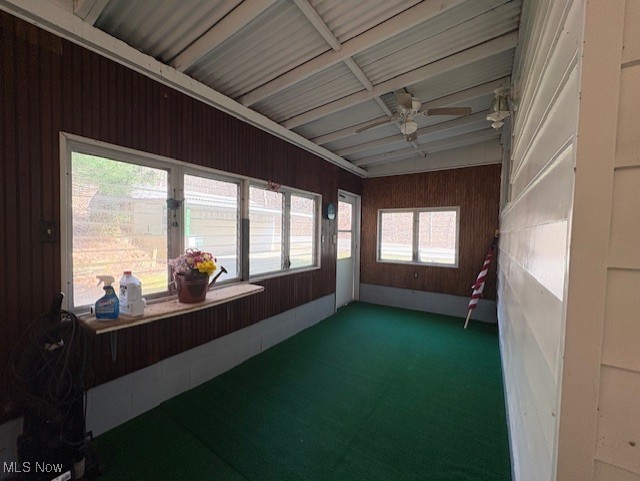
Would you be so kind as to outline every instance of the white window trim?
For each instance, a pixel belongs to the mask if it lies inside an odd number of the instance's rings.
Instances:
[[[377,218],[377,233],[376,260],[378,263],[399,264],[440,267],[447,268],[459,268],[459,262],[460,219],[460,206],[447,206],[445,207],[431,207],[409,208],[378,209]],[[455,253],[455,263],[451,264],[427,262],[418,261],[419,249],[419,224],[419,214],[425,212],[441,212],[444,211],[456,211],[456,230]],[[412,261],[390,260],[381,258],[381,221],[383,213],[413,213],[412,257]]]
[[[282,237],[283,261],[288,260],[288,256],[284,253],[289,253],[289,236],[288,236],[290,225],[290,196],[293,195],[310,199],[315,201],[315,219],[316,217],[313,255],[313,264],[296,268],[281,266],[280,269],[252,275],[249,273],[248,281],[255,282],[275,277],[280,277],[285,275],[321,269],[321,219],[322,199],[321,195],[286,186],[280,186],[276,192],[283,194],[282,231]],[[261,180],[251,180],[248,185],[260,189],[269,190],[269,183]],[[248,219],[249,203],[247,200],[247,217]]]
[[[266,181],[193,164],[166,157],[60,131],[60,202],[61,286],[65,295],[63,306],[68,310],[73,299],[72,278],[73,270],[71,249],[72,243],[71,216],[70,177],[72,154],[75,151],[154,168],[167,170],[170,176],[169,183],[171,188],[176,190],[175,197],[179,200],[183,200],[183,175],[188,174],[238,184],[238,237],[239,241],[237,274],[235,278],[221,280],[218,284],[222,285],[246,281],[259,281],[282,276],[321,269],[321,215],[322,195],[294,188],[282,186],[281,190],[304,197],[314,199],[316,203],[316,231],[314,249],[314,265],[291,269],[282,269],[253,276],[243,272],[245,260],[248,266],[248,244],[243,231],[243,219],[249,219],[249,202],[248,193],[250,184],[263,188],[269,185]],[[180,255],[184,252],[184,209],[179,209],[176,214],[180,229],[168,229],[169,257]],[[167,292],[151,296],[160,299],[171,297]]]
[[[338,216],[337,223],[337,227],[336,231],[339,239],[339,234],[345,232],[350,233],[351,237],[351,246],[350,253],[349,257],[345,257],[341,258],[337,256],[337,260],[353,259],[356,257],[357,247],[358,243],[355,238],[356,212],[356,207],[355,203],[345,202],[341,201],[341,195],[343,199],[345,194],[340,194],[340,190],[339,193],[337,207]],[[351,218],[351,225],[349,229],[339,229],[339,206],[341,202],[348,204],[352,207]],[[353,198],[353,194],[348,194],[351,195]]]
[[[223,278],[215,285],[223,285],[229,283],[237,282],[242,280],[242,247],[244,243],[243,239],[242,224],[242,206],[243,188],[244,180],[239,177],[233,176],[208,169],[204,169],[194,168],[192,164],[181,163],[181,169],[175,171],[178,173],[176,183],[179,187],[180,196],[182,201],[184,201],[184,186],[183,184],[185,175],[195,176],[224,182],[237,184],[237,197],[238,213],[236,225],[236,230],[238,238],[237,254],[236,276],[232,278]],[[179,209],[178,222],[181,227],[180,231],[173,229],[172,234],[179,238],[180,253],[185,252],[184,237],[184,228],[186,224],[185,213],[185,208]]]

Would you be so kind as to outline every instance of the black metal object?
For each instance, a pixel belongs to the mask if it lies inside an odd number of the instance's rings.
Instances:
[[[17,401],[24,406],[23,433],[18,439],[18,467],[30,467],[28,471],[22,470],[19,480],[51,480],[56,476],[38,469],[37,466],[53,465],[60,467],[62,472],[71,471],[73,479],[77,479],[74,474],[74,464],[77,472],[84,471],[78,468],[86,463],[87,439],[85,424],[85,375],[88,353],[87,334],[74,314],[61,310],[62,294],[57,294],[54,298],[49,312],[34,321],[25,331],[12,355],[10,364],[13,382],[19,395]]]

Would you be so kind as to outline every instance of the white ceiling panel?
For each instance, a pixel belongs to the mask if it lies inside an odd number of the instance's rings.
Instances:
[[[341,43],[346,41],[379,24],[418,3],[421,0],[368,0],[364,1],[352,0],[310,0],[311,4]]]
[[[490,123],[484,118],[479,120],[446,130],[436,132],[425,135],[419,135],[417,140],[418,144],[445,139],[449,137],[490,128]]]
[[[378,105],[373,101],[368,101],[357,105],[351,108],[322,118],[294,129],[294,131],[302,135],[307,138],[313,138],[355,125],[359,123],[384,115],[384,113]]]
[[[478,143],[500,138],[501,133],[498,131],[490,127],[473,132],[466,133],[454,136],[448,137],[446,139],[427,142],[419,142],[419,147],[427,152],[438,152],[467,145],[472,145]]]
[[[111,0],[99,17],[95,26],[165,63],[170,63],[175,56],[186,48],[237,6],[243,0],[223,0],[214,2],[207,0],[164,0],[160,2],[149,1]]]
[[[425,81],[412,85],[407,85],[407,90],[424,102],[435,99],[491,81],[505,77],[510,74],[513,61],[514,50],[510,50],[485,59],[437,76]]]
[[[368,150],[346,155],[344,157],[351,161],[357,160],[371,156],[394,151],[411,147],[411,144],[404,140],[401,135],[387,143],[383,146],[381,146]]]
[[[492,11],[498,7],[509,2],[511,0],[477,0],[465,2],[400,34],[392,37],[354,56],[359,65],[365,66],[380,60],[385,57],[393,55],[399,51],[428,39],[432,43],[440,43],[443,37],[437,37],[442,33],[487,12]],[[515,0],[514,4],[519,5],[519,0]]]
[[[470,99],[457,101],[449,103],[448,106],[453,107],[470,107],[472,110],[472,112],[477,112],[487,110],[490,106],[494,96],[493,94],[488,94],[480,96]],[[440,119],[444,116],[432,116],[426,117],[422,116],[426,120],[435,119],[437,124],[439,118]],[[424,107],[429,107],[428,102]]]
[[[392,122],[361,133],[352,135],[330,143],[324,144],[325,147],[332,151],[335,151],[368,142],[400,134],[398,127]]]
[[[340,63],[316,75],[254,105],[254,109],[265,114],[276,121],[281,122],[296,115],[322,105],[328,101],[333,101],[360,90],[364,87],[344,63]]]
[[[435,36],[415,42],[416,27],[405,34],[408,38],[399,39],[395,37],[379,47],[375,47],[354,58],[363,71],[372,82],[376,84],[428,64],[517,29],[519,12],[519,3],[510,3],[451,28]]]
[[[294,66],[303,63],[329,49],[328,44],[306,18],[294,3],[288,0],[279,1],[197,62],[187,70],[188,74],[230,97],[235,98],[243,94],[289,70]]]

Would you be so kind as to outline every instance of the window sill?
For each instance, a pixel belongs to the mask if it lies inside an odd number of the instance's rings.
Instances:
[[[182,304],[176,298],[148,304],[145,308],[145,315],[137,317],[133,317],[122,315],[112,320],[98,320],[92,315],[79,316],[79,320],[93,333],[99,335],[153,322],[158,320],[204,309],[243,298],[263,291],[265,287],[246,283],[236,283],[231,285],[217,288],[208,292],[204,302],[192,304]]]
[[[261,274],[257,274],[253,276],[250,276],[249,281],[252,282],[259,282],[270,279],[280,277],[312,271],[320,270],[322,268],[319,266],[310,266],[306,267],[302,267],[293,269],[282,270]]]
[[[421,262],[411,261],[391,260],[377,259],[376,261],[377,263],[390,264],[405,265],[429,267],[437,267],[457,269],[459,267],[458,263],[454,264],[434,263]]]

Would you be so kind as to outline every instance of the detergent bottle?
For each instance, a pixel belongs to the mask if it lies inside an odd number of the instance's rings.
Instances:
[[[126,315],[135,317],[143,315],[146,302],[142,297],[141,292],[142,292],[140,280],[133,275],[131,271],[125,271],[119,282],[120,287],[119,298],[121,312]]]
[[[118,318],[119,314],[119,300],[112,286],[115,281],[114,277],[109,275],[99,275],[101,276],[96,276],[99,281],[98,286],[104,282],[104,287],[105,295],[98,300],[95,304],[95,311],[96,319],[101,320],[110,320]]]

